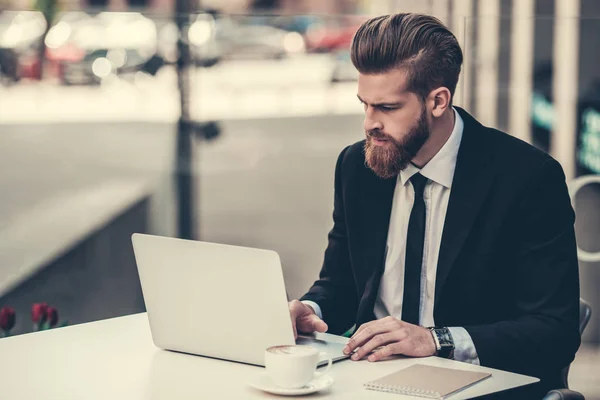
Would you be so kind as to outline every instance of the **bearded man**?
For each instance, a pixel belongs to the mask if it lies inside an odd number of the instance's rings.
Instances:
[[[352,360],[368,359],[371,363],[396,354],[417,357],[438,356],[539,377],[541,382],[528,388],[517,397],[540,399],[548,390],[561,387],[560,371],[572,361],[581,341],[578,330],[579,284],[573,211],[561,165],[547,154],[507,134],[482,125],[464,110],[452,105],[463,57],[455,36],[435,17],[416,14],[397,14],[374,18],[364,23],[354,36],[350,57],[359,74],[358,99],[364,105],[366,139],[343,149],[336,163],[333,222],[319,278],[302,298],[288,303],[295,332],[327,331],[337,334],[356,329],[346,349]]]

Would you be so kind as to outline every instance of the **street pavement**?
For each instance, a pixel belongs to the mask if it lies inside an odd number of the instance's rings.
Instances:
[[[198,231],[202,239],[270,248],[281,251],[291,295],[298,296],[309,284],[308,279],[319,267],[327,231],[331,223],[333,168],[338,154],[344,146],[361,138],[361,119],[357,116],[324,116],[309,118],[259,119],[222,121],[222,135],[212,142],[197,142],[195,149],[196,203]],[[53,199],[88,187],[104,185],[115,180],[137,180],[157,185],[158,190],[164,190],[172,171],[174,151],[173,142],[175,128],[172,124],[114,123],[95,123],[91,124],[3,125],[0,129],[0,190],[3,195],[0,210],[0,234],[10,240],[10,232],[17,230],[29,213],[47,204],[60,207]],[[4,245],[5,252],[0,255],[0,266],[11,250]],[[164,218],[165,209],[157,209],[158,218]],[[57,224],[71,224],[71,220],[59,220]],[[57,213],[57,208],[48,208],[47,213]]]

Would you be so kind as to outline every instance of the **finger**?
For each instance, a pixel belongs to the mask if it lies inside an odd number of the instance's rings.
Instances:
[[[366,328],[372,325],[382,321],[383,320],[374,320],[363,324],[355,331],[351,337],[352,338],[356,337],[359,334]]]
[[[351,338],[349,342],[350,347],[356,347],[360,346],[373,337],[374,335],[390,331],[396,329],[398,322],[395,318],[388,317],[383,319],[372,321],[366,324],[363,324],[355,334]]]
[[[344,349],[344,353],[348,354],[358,347],[363,345],[370,340],[376,335],[389,332],[395,329],[398,325],[393,321],[384,319],[376,322],[378,322],[366,327],[359,333],[350,339]]]
[[[401,350],[402,346],[401,342],[396,342],[387,345],[376,351],[368,357],[368,362],[375,362],[396,354],[402,354]]]
[[[297,339],[297,336],[296,319],[293,314],[291,310],[290,309],[290,314],[293,330],[294,335],[294,339]]]
[[[311,315],[306,315],[300,318],[299,321],[300,325],[300,329],[302,332],[311,333],[315,331],[320,332],[325,332],[328,328],[327,324],[323,321],[315,314],[309,314]]]
[[[404,331],[400,330],[396,330],[391,332],[382,334],[375,335],[374,337],[362,346],[353,354],[352,359],[356,361],[362,359],[376,349],[381,348],[388,345],[405,339],[406,335]]]
[[[373,325],[377,325],[382,323],[386,323],[391,321],[398,322],[399,320],[390,316],[389,316],[382,319],[375,320],[362,324],[352,336],[351,338],[353,338],[360,334],[364,329],[372,327]]]
[[[295,341],[298,337],[297,329],[296,327],[296,323],[294,322],[292,323],[293,327],[294,339]]]
[[[289,308],[292,325],[294,334],[294,338],[297,339],[298,334],[297,329],[297,322],[298,316],[300,313],[299,307],[303,304],[296,300],[294,300],[289,303]]]
[[[322,333],[327,331],[328,327],[326,323],[317,316],[316,315],[312,315],[312,321],[314,330]]]
[[[316,329],[317,321],[321,321],[316,315],[312,314],[307,314],[303,315],[297,319],[297,328],[299,332],[304,333],[313,333]]]

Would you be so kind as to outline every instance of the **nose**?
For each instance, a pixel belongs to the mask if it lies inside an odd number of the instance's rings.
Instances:
[[[367,107],[365,111],[364,128],[366,132],[377,129],[378,130],[383,130],[383,125],[380,120],[377,116],[377,115],[371,107]]]

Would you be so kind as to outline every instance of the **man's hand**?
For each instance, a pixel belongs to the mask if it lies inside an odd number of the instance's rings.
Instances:
[[[380,348],[368,357],[368,361],[377,361],[393,355],[398,354],[415,357],[424,357],[436,355],[436,345],[430,330],[420,326],[410,324],[392,317],[387,317],[382,319],[369,322],[362,325],[354,334],[348,343],[344,350],[344,354],[349,354],[356,349],[356,352],[352,355],[351,359],[355,361],[360,360],[374,350]]]
[[[313,308],[297,300],[294,300],[289,303],[290,314],[294,332],[295,340],[297,337],[299,332],[303,333],[326,332],[328,328],[327,324],[316,315]]]

